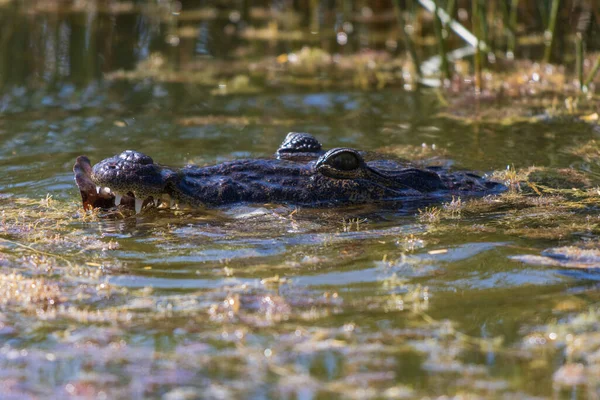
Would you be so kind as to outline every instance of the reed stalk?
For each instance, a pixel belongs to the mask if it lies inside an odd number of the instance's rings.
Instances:
[[[594,64],[591,69],[584,82],[584,88],[585,88],[589,87],[595,76],[600,69],[600,54],[596,59]]]
[[[485,2],[480,2],[477,6],[478,10],[479,26],[479,32],[478,36],[481,42],[486,43],[486,47],[488,51],[491,51],[491,43],[489,39],[489,27],[488,22],[486,17],[487,13],[487,7]],[[477,1],[479,0],[472,0]]]
[[[416,50],[414,43],[410,34],[406,30],[406,25],[402,13],[400,5],[400,0],[394,0],[393,4],[394,8],[395,15],[397,20],[398,26],[403,38],[403,40],[411,58],[416,75],[419,80],[422,78],[420,63]]]
[[[540,0],[536,2],[539,14],[541,18],[542,26],[546,28],[548,27],[549,19],[549,11],[545,0]]]
[[[452,14],[447,13],[442,9],[438,9],[438,17],[441,19],[442,23],[447,25],[450,29],[467,43],[472,46],[475,47],[478,41],[476,37],[467,29],[457,21],[451,17]],[[436,8],[435,3],[431,0],[418,0],[419,4],[430,12],[434,14]],[[487,45],[479,40],[480,46],[484,47]]]
[[[577,76],[579,84],[579,89],[583,92],[584,86],[583,66],[584,52],[584,42],[582,34],[579,32],[575,34],[576,57],[576,68]]]
[[[546,63],[550,62],[555,35],[556,24],[560,0],[552,0],[551,8],[548,26],[546,31],[544,35],[546,40],[546,44],[543,61]]]
[[[477,94],[481,93],[482,74],[481,55],[480,42],[480,38],[479,15],[479,0],[472,0],[472,13],[471,17],[473,30],[473,33],[476,38],[475,50],[474,59],[475,81],[475,89]]]
[[[434,23],[434,27],[436,36],[438,43],[438,47],[441,59],[441,69],[444,79],[450,79],[451,77],[450,69],[447,56],[446,42],[446,38],[444,37],[442,23],[439,17],[438,11],[439,9],[439,0],[434,0],[435,4]]]
[[[508,41],[508,52],[514,60],[514,56],[516,47],[516,35],[517,15],[519,0],[512,0],[509,18],[509,27],[511,34]]]
[[[456,5],[456,1],[454,0],[448,0],[446,7],[446,12],[450,17],[451,19],[454,14]],[[446,25],[444,22],[444,26]]]
[[[587,92],[587,79],[584,80],[584,68],[583,66],[586,47],[586,35],[593,21],[593,6],[595,2],[589,2],[580,4],[580,7],[575,26],[576,62],[576,68],[580,91],[583,93]]]
[[[502,13],[504,28],[506,35],[507,40],[506,43],[506,57],[511,60],[514,59],[516,39],[516,34],[517,12],[518,8],[519,0],[513,0],[509,1],[500,1],[500,5]]]
[[[0,32],[0,49],[4,49],[0,53],[0,89],[2,89],[4,85],[9,83],[9,76],[8,76],[10,61],[11,58],[8,49],[10,48],[9,45],[13,32],[13,27],[16,25],[9,23],[5,23],[1,25]]]
[[[320,31],[319,16],[319,1],[317,0],[310,0],[309,4],[310,20],[310,28],[311,32],[318,32]]]

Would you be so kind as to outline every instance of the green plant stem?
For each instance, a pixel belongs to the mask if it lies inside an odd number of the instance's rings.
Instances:
[[[394,0],[394,10],[397,20],[399,28],[402,34],[405,45],[411,57],[417,78],[420,79],[422,77],[419,59],[414,44],[410,35],[406,32],[404,19],[402,13],[400,6],[400,0]]]
[[[536,1],[539,14],[541,18],[542,26],[547,27],[548,25],[548,10],[547,6],[546,1]]]
[[[584,89],[583,62],[584,43],[582,35],[579,31],[575,36],[576,54],[576,66],[577,76],[579,84],[579,88],[582,92]]]
[[[477,4],[478,11],[479,23],[479,27],[480,27],[478,36],[486,45],[488,51],[492,51],[491,48],[491,43],[489,40],[489,28],[486,16],[487,12],[487,7],[485,2]],[[472,0],[475,1],[479,0]]]
[[[320,31],[319,20],[319,4],[318,0],[310,0],[309,6],[310,8],[310,28],[312,32],[318,32]]]
[[[3,238],[0,238],[0,242],[3,242],[8,243],[13,245],[30,251],[37,254],[55,258],[60,259],[66,262],[69,267],[71,267],[72,263],[66,258],[65,257],[58,254],[50,253],[38,250],[28,245],[22,244],[22,243]]]
[[[448,61],[447,57],[446,44],[446,40],[443,34],[442,27],[442,23],[440,19],[438,14],[439,0],[435,0],[435,4],[436,6],[434,16],[434,27],[436,36],[438,43],[438,47],[441,59],[441,68],[443,75],[445,79],[450,79],[451,75]]]
[[[471,16],[473,29],[473,33],[476,38],[475,53],[474,58],[475,80],[475,90],[478,95],[481,91],[481,75],[482,77],[481,65],[480,35],[478,22],[479,16],[479,0],[472,0],[472,14]]]
[[[446,8],[446,13],[451,17],[449,18],[453,18],[453,17],[455,10],[456,3],[455,0],[448,0]],[[445,23],[444,26],[446,25]]]
[[[584,87],[586,87],[586,88],[590,85],[594,78],[596,74],[600,68],[600,54],[596,59],[596,60],[584,82]]]
[[[519,0],[512,0],[511,5],[510,13],[508,22],[509,22],[508,28],[509,32],[508,43],[508,54],[510,54],[510,57],[514,59],[515,48],[516,40],[516,35],[517,15]]]
[[[475,47],[478,40],[471,32],[462,25],[452,18],[452,14],[448,14],[443,10],[438,10],[438,15],[442,22],[442,23],[447,25],[450,29],[471,46]],[[433,14],[435,11],[435,3],[431,0],[418,0],[419,4]],[[478,44],[482,47],[486,47],[487,45],[480,40]]]
[[[545,35],[549,35],[549,40],[547,40],[544,55],[544,62],[547,63],[549,62],[551,57],[553,44],[554,43],[555,33],[556,24],[560,0],[552,0],[549,23]]]

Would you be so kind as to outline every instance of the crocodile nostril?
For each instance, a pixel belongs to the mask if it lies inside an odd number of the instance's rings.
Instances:
[[[116,169],[116,165],[112,164],[114,165],[109,165],[108,168],[111,169]]]

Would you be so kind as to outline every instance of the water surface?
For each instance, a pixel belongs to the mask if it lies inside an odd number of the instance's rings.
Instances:
[[[501,214],[472,214],[431,225],[418,216],[418,206],[377,209],[367,206],[332,209],[299,209],[284,205],[244,205],[218,210],[149,210],[122,218],[91,218],[82,212],[71,170],[75,158],[84,153],[94,162],[131,148],[145,153],[161,163],[183,167],[186,163],[209,164],[237,158],[270,157],[289,131],[310,131],[328,148],[341,146],[413,156],[425,150],[429,161],[482,172],[534,166],[577,169],[597,175],[598,166],[570,153],[568,149],[598,136],[593,126],[570,119],[533,119],[508,125],[448,118],[433,91],[407,92],[395,87],[371,92],[347,89],[306,90],[295,88],[218,96],[210,84],[168,83],[144,79],[125,82],[102,79],[105,72],[133,69],[153,52],[163,52],[171,63],[186,55],[203,61],[203,38],[184,39],[174,49],[164,43],[169,21],[160,23],[143,13],[113,14],[94,11],[28,15],[11,3],[0,8],[3,84],[0,94],[0,199],[3,209],[0,249],[1,274],[17,273],[24,279],[40,279],[56,292],[56,304],[17,296],[10,277],[3,286],[7,298],[0,313],[0,386],[14,398],[75,395],[84,398],[363,398],[440,396],[462,393],[493,397],[549,396],[563,393],[552,387],[553,375],[565,360],[559,351],[527,348],[530,333],[597,304],[597,274],[524,264],[510,259],[511,255],[536,254],[548,247],[572,242],[590,232],[555,239],[523,237],[507,228]],[[18,58],[25,48],[31,47],[41,62]],[[211,26],[199,25],[217,35],[222,26],[213,21]],[[100,48],[103,35],[113,51]],[[257,43],[243,42],[228,45],[244,47]],[[228,58],[214,49],[211,56]],[[573,397],[586,394],[573,388]]]

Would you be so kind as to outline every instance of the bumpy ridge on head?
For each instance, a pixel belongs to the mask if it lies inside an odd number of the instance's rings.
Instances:
[[[320,152],[322,149],[322,145],[315,137],[310,134],[301,132],[290,132],[286,137],[282,143],[277,151],[278,154],[283,153],[299,153]]]
[[[118,158],[125,161],[125,162],[136,163],[143,165],[153,164],[153,159],[143,153],[132,150],[126,150],[119,154]]]

